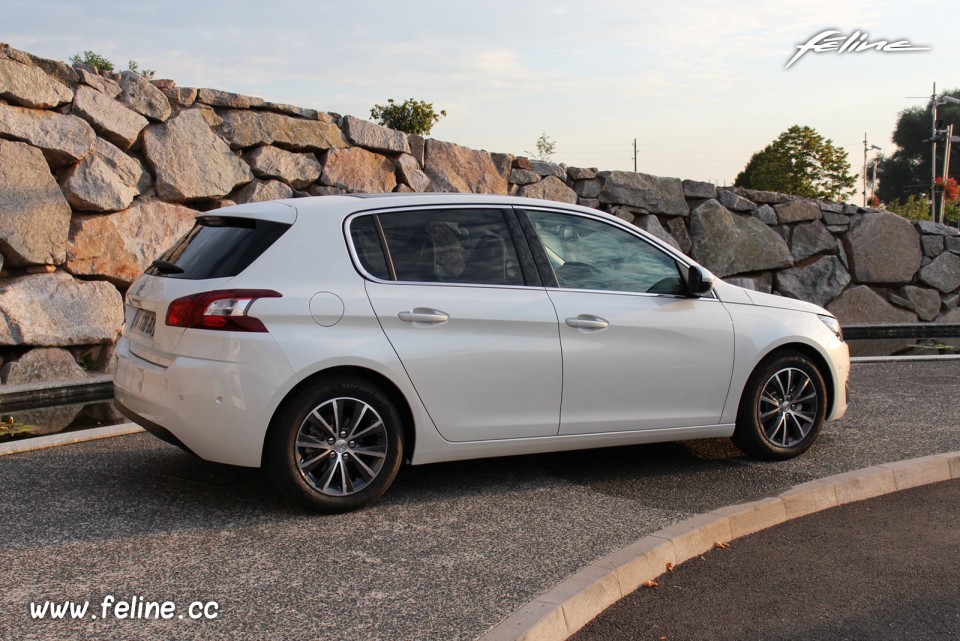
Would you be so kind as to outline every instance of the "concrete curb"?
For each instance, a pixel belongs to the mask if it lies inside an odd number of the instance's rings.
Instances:
[[[142,428],[133,423],[127,423],[118,425],[114,425],[36,437],[11,442],[0,445],[0,456],[4,456],[65,445],[106,438],[142,432]]]
[[[795,486],[777,494],[729,506],[691,518],[647,536],[591,564],[515,612],[483,635],[478,641],[564,641],[612,604],[665,572],[668,564],[676,565],[705,553],[718,543],[725,543],[796,518],[830,508],[936,482],[960,478],[960,451],[874,466],[824,478]]]

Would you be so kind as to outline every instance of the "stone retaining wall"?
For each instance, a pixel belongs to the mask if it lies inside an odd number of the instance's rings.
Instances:
[[[122,294],[148,263],[190,228],[195,213],[234,204],[281,198],[360,192],[414,192],[437,191],[511,194],[575,203],[610,212],[666,240],[732,283],[824,304],[846,324],[870,322],[960,322],[960,231],[932,223],[912,223],[894,214],[768,192],[718,188],[708,183],[619,171],[601,171],[471,149],[447,142],[408,135],[363,120],[211,89],[178,87],[171,79],[150,81],[131,71],[113,74],[45,59],[0,44],[0,374],[3,384],[84,377],[90,372],[109,370],[113,345],[123,325]]]

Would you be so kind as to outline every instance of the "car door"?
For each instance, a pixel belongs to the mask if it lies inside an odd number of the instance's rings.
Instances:
[[[366,289],[375,313],[439,432],[448,440],[457,442],[557,435],[563,379],[557,317],[549,297],[540,284],[527,247],[520,244],[521,256],[513,238],[521,234],[512,210],[473,208],[397,210],[353,219],[350,224],[354,244],[368,277]]]
[[[564,372],[560,435],[712,425],[719,421],[730,384],[734,353],[734,337],[731,317],[717,298],[685,296],[685,266],[664,250],[623,227],[599,218],[567,212],[527,209],[528,233],[543,245],[535,248],[553,286],[547,289],[559,319]]]

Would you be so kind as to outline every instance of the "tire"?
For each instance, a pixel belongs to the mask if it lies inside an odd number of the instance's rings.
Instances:
[[[357,509],[376,501],[391,485],[400,467],[403,449],[401,419],[392,401],[376,386],[358,379],[323,382],[290,398],[277,414],[265,447],[264,468],[273,485],[289,499],[312,510],[323,513],[340,513]]]
[[[766,460],[784,460],[800,455],[809,448],[816,439],[824,421],[827,403],[826,387],[822,376],[816,366],[808,357],[796,352],[781,352],[763,361],[752,374],[746,385],[740,402],[733,441],[743,451],[756,458]]]

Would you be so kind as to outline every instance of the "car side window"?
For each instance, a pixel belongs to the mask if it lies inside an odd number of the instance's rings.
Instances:
[[[525,210],[544,247],[559,286],[563,288],[675,295],[685,294],[679,266],[676,260],[655,246],[624,230],[599,220],[571,214]]]
[[[502,211],[498,209],[447,209],[443,210],[417,210],[383,213],[357,218],[351,224],[351,233],[356,251],[365,270],[380,279],[414,282],[508,285],[524,285],[523,278],[512,237]],[[381,247],[377,226],[379,225],[386,248]]]

